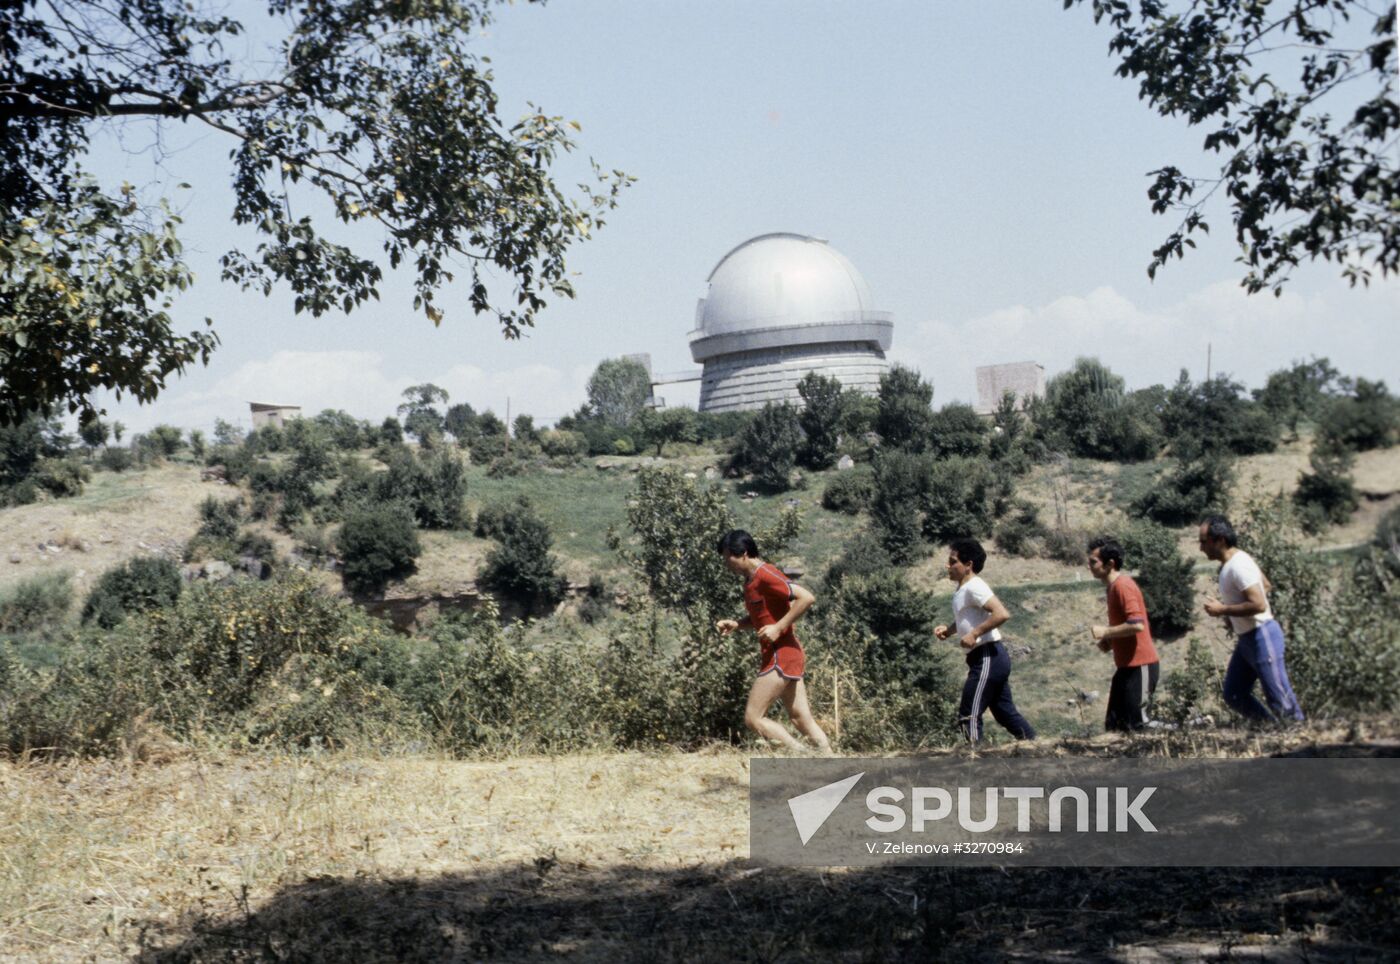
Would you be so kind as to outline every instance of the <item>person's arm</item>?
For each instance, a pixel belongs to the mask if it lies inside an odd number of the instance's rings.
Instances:
[[[746,615],[741,620],[725,619],[721,619],[716,622],[715,627],[722,635],[727,635],[739,628],[747,628],[752,626],[752,621],[750,616]]]
[[[1252,585],[1244,590],[1245,600],[1235,604],[1227,604],[1217,601],[1210,601],[1205,604],[1205,610],[1211,617],[1226,616],[1246,617],[1260,614],[1268,610],[1268,606],[1264,588],[1262,582]]]
[[[788,631],[797,620],[815,603],[815,596],[808,590],[795,583],[790,583],[789,587],[792,597],[788,611],[781,619],[774,623],[761,629],[758,634],[769,642],[774,642],[784,633]]]
[[[963,636],[960,640],[960,645],[965,649],[975,648],[980,637],[1006,623],[1011,617],[1009,612],[996,596],[992,595],[981,606],[988,614],[987,618]]]

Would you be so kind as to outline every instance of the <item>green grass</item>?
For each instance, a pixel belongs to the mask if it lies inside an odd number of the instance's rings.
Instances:
[[[67,501],[77,511],[87,515],[149,500],[151,484],[143,479],[147,472],[133,470],[120,473],[105,471],[95,471],[90,482],[85,485],[82,494]]]
[[[635,476],[624,469],[600,471],[590,465],[556,472],[532,469],[518,476],[493,479],[486,476],[484,466],[468,467],[467,500],[473,514],[487,503],[509,500],[521,495],[528,497],[552,531],[557,553],[608,570],[617,566],[617,560],[607,545],[607,532],[610,526],[626,528],[626,497],[632,489]]]
[[[1122,464],[1110,490],[1110,499],[1115,506],[1122,510],[1127,511],[1132,503],[1141,497],[1152,488],[1160,474],[1165,470],[1165,464],[1159,461]]]

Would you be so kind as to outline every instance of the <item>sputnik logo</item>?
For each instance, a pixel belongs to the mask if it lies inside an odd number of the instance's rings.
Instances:
[[[788,805],[803,846],[812,838],[865,774],[862,772],[788,799]]]

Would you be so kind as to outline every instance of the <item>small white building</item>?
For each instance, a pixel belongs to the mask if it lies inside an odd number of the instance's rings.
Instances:
[[[978,414],[990,415],[998,408],[1005,391],[1015,392],[1018,408],[1023,409],[1032,397],[1045,397],[1045,371],[1043,366],[1033,361],[976,367],[977,404],[975,408]]]
[[[251,425],[254,430],[267,426],[283,427],[288,420],[302,417],[300,406],[270,404],[266,403],[250,402]]]

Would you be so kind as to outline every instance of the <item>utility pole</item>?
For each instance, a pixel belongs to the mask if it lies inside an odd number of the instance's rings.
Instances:
[[[510,397],[508,396],[506,402],[506,415],[505,451],[508,456],[510,451],[511,431],[510,408]]]
[[[1205,380],[1209,382],[1211,377],[1212,357],[1212,345],[1208,341],[1206,374]]]

